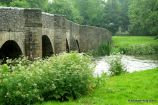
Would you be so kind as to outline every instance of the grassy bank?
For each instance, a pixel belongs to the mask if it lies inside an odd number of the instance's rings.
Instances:
[[[112,39],[113,46],[112,51],[113,53],[118,52],[120,52],[124,54],[131,55],[149,55],[158,54],[157,51],[158,53],[158,39],[157,41],[154,37],[146,36],[114,36]]]
[[[120,76],[116,76],[107,78],[104,77],[100,82],[100,84],[95,91],[87,96],[81,98],[75,101],[63,102],[55,102],[57,101],[43,103],[41,104],[36,104],[39,105],[157,105],[158,103],[158,87],[157,89],[158,83],[158,68],[156,69],[150,70],[132,73],[130,74],[125,74]],[[146,101],[150,101],[151,102],[146,102]],[[135,101],[140,101],[138,102]]]

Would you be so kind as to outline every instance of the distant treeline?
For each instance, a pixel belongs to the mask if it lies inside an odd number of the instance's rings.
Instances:
[[[66,16],[69,19],[80,24],[88,25],[92,25],[106,28],[113,32],[114,35],[117,32],[126,32],[131,35],[157,35],[158,33],[158,0],[0,0],[0,5],[3,6],[21,7],[30,8],[41,8],[42,10],[43,11],[55,14],[62,14]]]

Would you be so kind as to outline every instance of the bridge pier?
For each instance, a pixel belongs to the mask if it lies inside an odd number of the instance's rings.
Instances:
[[[25,25],[25,55],[29,57],[29,59],[37,58],[38,57],[42,57],[42,40],[41,36],[42,30],[42,17],[41,10],[37,9],[24,9]]]
[[[55,54],[56,54],[66,51],[66,30],[65,21],[65,17],[63,16],[54,15],[54,44]]]

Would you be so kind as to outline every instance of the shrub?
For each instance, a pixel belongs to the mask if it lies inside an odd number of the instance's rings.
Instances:
[[[139,45],[132,45],[121,47],[116,47],[112,49],[112,54],[121,53],[121,54],[134,55],[152,55],[157,54],[158,50],[158,49],[157,45],[149,45],[141,44]]]
[[[119,75],[123,73],[126,73],[127,71],[121,62],[121,55],[114,55],[112,56],[111,57],[109,61],[110,65],[110,67],[109,72],[111,76]]]
[[[123,54],[136,55],[147,55],[156,54],[157,50],[156,48],[158,48],[156,46],[152,45],[146,45],[143,44],[139,45],[134,45],[123,48],[120,48],[120,52],[121,50]]]
[[[156,35],[154,39],[157,40],[158,40],[158,35]]]
[[[114,38],[113,36],[113,41],[112,45],[113,43],[112,53],[114,54],[120,52],[118,53],[129,55],[157,55],[158,53],[157,54],[158,50],[158,41],[153,39],[155,38],[154,37],[148,36],[115,36]]]
[[[111,49],[111,43],[103,43],[95,50],[94,50],[91,52],[93,56],[101,56],[110,55]]]
[[[75,53],[65,54],[67,53],[65,53],[58,56],[51,57],[47,59],[43,60],[40,59],[35,61],[30,64],[25,62],[21,62],[11,66],[4,64],[0,67],[0,104],[5,105],[29,105],[40,101],[56,99],[62,101],[67,100],[70,98],[76,99],[82,95],[86,94],[92,90],[94,85],[94,79],[91,66],[90,67],[91,61],[90,57]]]

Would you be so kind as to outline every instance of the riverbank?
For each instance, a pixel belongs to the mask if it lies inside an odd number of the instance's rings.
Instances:
[[[89,95],[83,96],[76,100],[70,100],[66,102],[58,102],[56,101],[40,103],[35,105],[134,105],[138,104],[145,105],[154,105],[158,104],[158,97],[157,93],[158,91],[157,87],[158,81],[158,72],[157,63],[158,41],[153,38],[155,37],[141,36],[114,36],[113,38],[111,55],[112,54],[119,54],[117,53],[125,54],[122,59],[123,63],[127,66],[127,71],[131,73],[129,73],[123,74],[119,76],[116,76],[110,77],[104,74],[98,79],[98,84],[95,90],[91,93]],[[104,62],[108,62],[106,58],[102,57],[104,58],[97,59],[96,61],[101,69],[100,71],[103,72],[109,69],[109,65]],[[96,56],[100,56],[105,54],[109,54],[111,52],[106,52],[111,50],[110,46],[105,44],[105,46],[102,46],[98,48],[96,52],[100,52],[99,53],[95,53]],[[151,56],[152,55],[155,57],[151,58]],[[126,56],[128,55],[133,55],[131,56]],[[154,69],[149,69],[151,68],[156,68]],[[132,56],[136,56],[137,57],[132,57]],[[97,67],[94,69],[98,69]],[[144,56],[146,57],[141,57]]]
[[[112,55],[108,56],[105,56],[96,58],[95,62],[96,64],[94,75],[98,75],[99,77],[103,72],[104,74],[104,72],[108,74],[109,72],[110,66],[109,62],[111,58],[115,58],[116,56],[120,56],[121,62],[123,66],[127,71],[128,72],[132,73],[132,72],[145,70],[149,69],[153,69],[157,67],[158,67],[158,60],[153,59],[152,56],[148,57],[150,56],[146,57],[148,58],[140,56],[138,57],[126,55]]]
[[[119,52],[123,54],[130,55],[138,56],[139,55],[158,55],[158,40],[156,39],[154,38],[156,37],[150,36],[113,36],[112,39],[112,53],[117,53]],[[158,57],[157,58],[158,60]]]
[[[157,86],[158,82],[158,68],[150,70],[148,70],[121,75],[120,76],[108,77],[105,76],[100,79],[98,83],[98,85],[94,92],[88,95],[77,100],[74,100],[66,102],[58,102],[54,101],[50,102],[46,102],[41,104],[35,104],[38,105],[137,105],[154,105],[158,104],[158,93],[157,95],[158,90]]]

